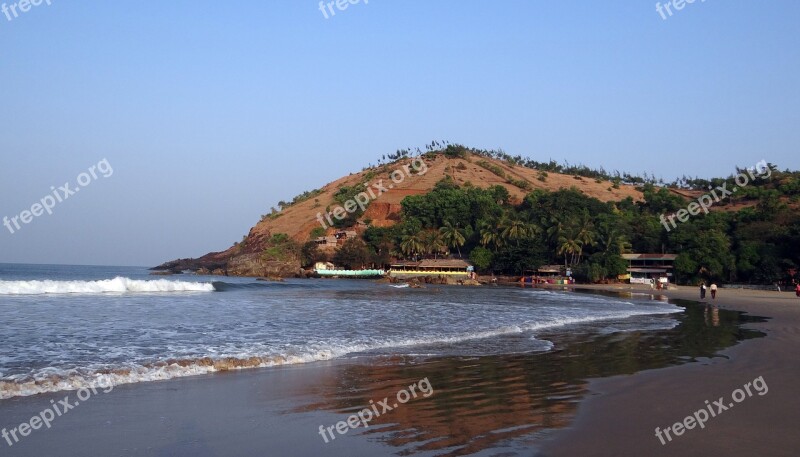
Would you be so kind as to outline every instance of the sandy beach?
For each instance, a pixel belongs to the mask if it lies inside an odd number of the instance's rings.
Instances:
[[[551,439],[541,450],[542,456],[694,456],[709,455],[744,456],[751,455],[792,456],[800,446],[800,411],[797,398],[800,366],[797,362],[800,349],[800,300],[793,293],[728,289],[721,289],[714,305],[770,318],[767,322],[747,326],[765,332],[767,337],[749,341],[721,352],[728,358],[715,358],[685,365],[590,381],[589,389],[592,393],[580,406],[577,417],[569,429],[554,433]],[[703,430],[696,426],[662,445],[655,433],[656,427],[667,428],[704,407],[706,399],[712,403],[720,397],[725,397],[725,404],[729,405],[732,392],[758,377],[762,377],[770,389],[764,396],[754,395],[708,421]],[[671,298],[699,300],[699,293],[692,287],[677,287],[673,290],[658,292]],[[650,289],[631,289],[627,286],[577,286],[586,289],[643,292],[648,293]]]

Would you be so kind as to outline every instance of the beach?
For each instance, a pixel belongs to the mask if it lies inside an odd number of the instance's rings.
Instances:
[[[588,386],[592,394],[580,406],[576,419],[567,430],[556,432],[541,450],[542,456],[607,455],[631,456],[652,455],[674,456],[715,455],[742,456],[751,455],[792,456],[800,446],[800,411],[797,400],[800,371],[797,355],[800,350],[800,300],[792,293],[721,288],[715,304],[724,309],[732,309],[770,318],[767,322],[748,324],[748,328],[755,328],[768,334],[765,338],[755,339],[722,351],[726,358],[717,358],[675,367],[637,373],[633,375],[592,380]],[[763,377],[770,390],[763,396],[755,395],[707,422],[704,429],[695,427],[663,445],[655,433],[656,427],[667,428],[706,406],[705,401],[713,402],[724,396],[726,405],[730,404],[731,392],[758,377]],[[700,300],[696,288],[672,286],[677,290],[658,291],[669,298]],[[601,286],[596,289],[625,291],[630,286]]]
[[[202,343],[227,347],[239,332],[244,348],[252,344],[246,335],[267,324],[251,322],[259,312],[268,320],[282,318],[283,342],[297,339],[308,315],[347,313],[329,329],[327,350],[318,342],[302,350],[325,356],[300,360],[299,355],[270,355],[271,366],[258,367],[266,356],[242,358],[219,357],[211,364],[195,358],[175,358],[169,366],[141,363],[137,369],[98,370],[93,376],[116,381],[110,389],[74,390],[94,378],[87,375],[60,375],[60,382],[72,382],[72,388],[60,389],[50,375],[27,387],[29,394],[0,400],[0,426],[17,432],[0,442],[3,455],[117,456],[384,455],[446,456],[477,455],[699,455],[718,448],[730,455],[788,455],[798,444],[792,386],[797,374],[791,358],[798,341],[797,306],[795,295],[722,289],[718,297],[719,308],[694,303],[694,289],[680,288],[655,294],[628,286],[574,286],[570,291],[501,286],[464,287],[446,286],[400,290],[372,281],[308,280],[272,285],[245,279],[213,285],[223,293],[202,291],[47,298],[4,298],[6,309],[21,313],[33,303],[42,311],[57,312],[55,307],[96,310],[99,302],[110,317],[134,301],[148,314],[128,314],[148,338],[135,340],[136,345],[153,344],[163,332],[160,321],[171,320],[167,329],[187,327],[203,313],[227,327],[245,324],[216,338],[205,322],[200,328],[187,328],[191,335],[205,331]],[[705,423],[705,428],[690,430],[662,445],[654,434],[655,427],[665,428],[759,376],[769,388]],[[63,403],[73,405],[45,426],[32,419]],[[101,332],[94,337],[130,352],[130,335],[123,340]],[[349,349],[334,357],[326,356],[342,336],[353,337]],[[185,281],[158,284],[162,287],[201,288]],[[81,270],[80,278],[107,273]],[[386,333],[403,331],[386,344]],[[72,287],[98,284],[73,280]],[[260,342],[279,328],[269,334],[253,333]],[[369,412],[369,421],[357,418]]]

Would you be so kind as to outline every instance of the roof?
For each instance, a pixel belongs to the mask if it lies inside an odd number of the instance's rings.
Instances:
[[[626,270],[630,273],[665,273],[669,270],[662,268],[630,268]]]
[[[561,265],[542,265],[536,270],[539,272],[560,272],[564,267]]]
[[[652,254],[634,253],[629,254],[622,254],[623,259],[630,260],[668,260],[673,261],[677,258],[677,254]]]
[[[419,262],[405,261],[397,261],[391,263],[391,266],[413,266],[415,267],[419,265]]]
[[[418,266],[424,268],[466,268],[472,265],[467,262],[460,259],[426,259],[419,262]]]

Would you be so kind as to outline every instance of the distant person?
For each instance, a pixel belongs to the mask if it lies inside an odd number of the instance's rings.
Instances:
[[[714,283],[713,282],[710,288],[710,289],[712,300],[716,298],[717,289],[717,285]]]
[[[800,297],[800,283],[798,284],[797,285],[795,289],[795,292],[797,297]]]
[[[700,289],[700,296],[701,300],[705,300],[707,288],[704,282],[701,282]]]

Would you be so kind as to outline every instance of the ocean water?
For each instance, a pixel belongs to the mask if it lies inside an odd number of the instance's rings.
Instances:
[[[454,356],[462,357],[553,352],[558,336],[674,329],[684,308],[643,295],[626,298],[509,287],[463,287],[429,286],[423,289],[397,288],[372,280],[288,280],[284,282],[266,282],[248,278],[229,278],[189,275],[151,276],[145,268],[0,264],[0,399],[88,387],[152,381],[230,370],[304,363],[337,358],[355,358],[395,354],[422,357]]]

